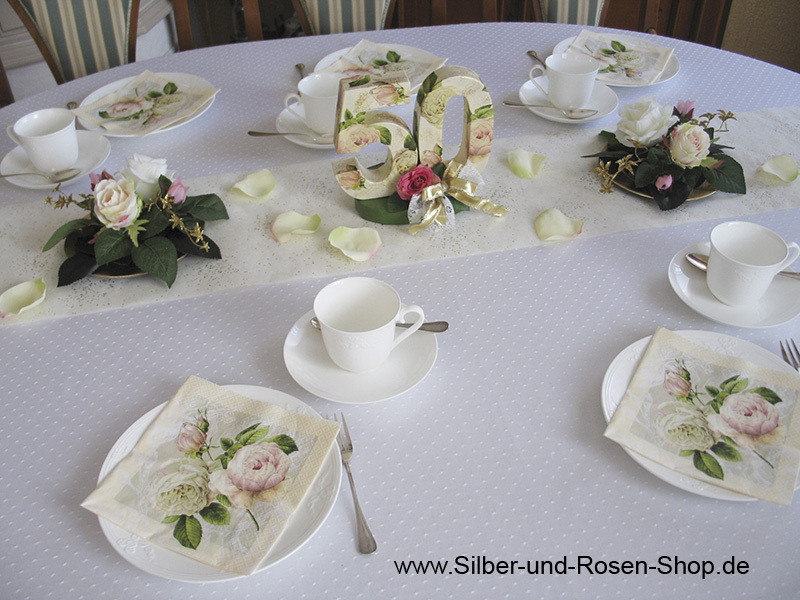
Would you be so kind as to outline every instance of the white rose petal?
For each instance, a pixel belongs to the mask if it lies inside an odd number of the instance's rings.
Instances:
[[[127,159],[125,168],[119,173],[118,177],[124,177],[134,182],[137,193],[145,199],[151,199],[157,196],[160,192],[159,179],[162,175],[172,180],[174,176],[174,172],[167,172],[167,163],[165,158],[156,159],[140,154],[135,154]]]
[[[266,197],[275,187],[276,183],[273,174],[267,169],[262,169],[249,175],[234,185],[233,189],[253,198],[260,199]]]
[[[530,178],[539,174],[546,158],[545,156],[527,151],[523,149],[514,149],[508,153],[507,158],[509,166],[514,174],[521,178]]]
[[[39,304],[45,299],[46,291],[46,284],[42,278],[21,283],[10,288],[0,295],[0,318],[4,318],[9,315],[16,315]]]
[[[551,208],[541,213],[534,221],[534,228],[537,235],[543,242],[561,241],[570,239],[581,233],[582,229],[583,221],[571,218],[565,215],[557,208]]]
[[[758,170],[777,177],[783,181],[788,183],[797,179],[799,171],[797,163],[793,157],[784,154],[772,158],[760,166]]]
[[[349,258],[355,261],[362,262],[367,260],[375,254],[381,245],[381,240],[377,230],[370,228],[352,228],[341,226],[334,229],[329,236],[329,241],[331,245],[339,249]]]
[[[277,216],[271,227],[271,231],[273,235],[278,242],[283,242],[289,239],[292,234],[311,234],[317,231],[321,223],[321,218],[317,215],[307,216],[294,211],[286,211]]]

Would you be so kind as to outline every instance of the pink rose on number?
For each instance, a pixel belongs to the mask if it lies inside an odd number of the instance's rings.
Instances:
[[[272,488],[282,482],[285,478],[290,465],[290,459],[276,443],[269,442],[244,446],[238,450],[228,465],[226,471],[230,482],[240,490],[258,492]]]
[[[364,188],[364,181],[359,171],[355,170],[347,170],[337,173],[336,176],[337,180],[342,188],[348,190],[355,190]]]
[[[426,150],[422,152],[421,160],[421,164],[426,165],[424,166],[432,167],[442,162],[442,159],[441,155],[434,151],[430,150]]]
[[[725,399],[719,413],[727,425],[739,432],[749,435],[757,436],[767,434],[771,432],[778,427],[779,414],[776,408],[759,394],[752,392],[742,392],[740,393],[732,394]]]
[[[384,84],[371,88],[369,92],[380,106],[392,106],[397,105],[401,97],[400,94],[395,86],[390,84]]]
[[[340,153],[358,153],[363,148],[372,143],[380,142],[380,134],[378,130],[372,127],[362,124],[356,123],[339,132],[337,150]]]
[[[397,192],[400,197],[405,200],[410,200],[414,195],[418,194],[425,188],[440,183],[440,178],[430,168],[424,165],[420,165],[401,176],[397,184]]]
[[[493,129],[494,119],[480,119],[472,122],[469,146],[469,156],[482,156],[490,153],[493,136]]]

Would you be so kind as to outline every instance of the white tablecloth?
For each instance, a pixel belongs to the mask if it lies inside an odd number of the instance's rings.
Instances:
[[[600,383],[609,363],[624,347],[662,327],[726,332],[777,352],[779,339],[800,338],[800,320],[770,329],[743,329],[717,324],[694,313],[670,289],[665,270],[672,256],[688,244],[705,239],[722,215],[708,214],[705,221],[582,239],[563,245],[525,248],[407,265],[364,269],[396,286],[405,300],[423,305],[429,318],[450,320],[451,330],[439,337],[439,357],[431,374],[411,392],[377,405],[343,406],[315,398],[292,380],[283,363],[282,346],[290,327],[310,306],[315,292],[334,277],[324,276],[86,315],[0,328],[0,386],[6,435],[3,451],[3,524],[0,528],[0,597],[109,599],[228,598],[598,598],[722,597],[727,598],[795,598],[800,581],[798,501],[790,509],[761,502],[731,503],[691,495],[650,475],[602,434],[605,424],[600,407]],[[353,465],[362,505],[380,546],[376,554],[364,557],[356,552],[353,505],[346,483],[328,520],[311,540],[288,559],[250,578],[203,586],[160,579],[134,568],[109,546],[94,516],[77,505],[92,488],[107,450],[131,423],[168,397],[190,373],[217,382],[262,385],[290,393],[325,414],[344,409],[357,447]],[[294,62],[311,63],[363,36],[352,34],[204,49],[121,68],[77,81],[0,111],[6,123],[35,108],[59,105],[142,69],[199,73],[223,90],[206,116],[176,131],[141,140],[113,139],[109,165],[118,164],[134,151],[164,157],[187,178],[334,157],[284,141],[246,138],[246,129],[272,127],[282,99],[295,83]],[[487,24],[376,33],[368,37],[422,47],[481,73],[495,100],[514,97],[530,66],[525,49],[547,50],[579,29],[565,25]],[[794,105],[800,95],[800,75],[711,48],[674,41],[682,69],[674,80],[646,90],[665,102],[693,97],[700,107],[741,111]],[[691,573],[603,574],[573,570],[565,574],[457,574],[474,556],[493,561],[636,561],[685,569]],[[496,138],[558,130],[529,113],[498,106]],[[800,208],[796,207],[748,216],[790,239],[800,240]],[[445,574],[398,574],[397,563],[409,560],[451,561]],[[43,194],[2,183],[2,203],[41,202]],[[732,557],[749,565],[746,574],[716,573]],[[590,135],[617,122],[615,115],[581,127]],[[638,97],[644,90],[616,88],[622,103]],[[714,561],[715,572],[705,577],[692,571],[704,561]],[[798,198],[797,183],[785,192]]]

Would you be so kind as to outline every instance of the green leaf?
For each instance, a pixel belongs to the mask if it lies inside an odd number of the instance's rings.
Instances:
[[[234,441],[228,438],[221,438],[220,441],[221,450],[226,451],[234,444]]]
[[[437,81],[437,76],[434,70],[425,80],[424,80],[420,88],[420,91],[423,95],[428,93],[432,90],[435,85]]]
[[[695,451],[693,459],[694,465],[696,469],[713,478],[722,480],[724,477],[724,473],[718,461],[710,454],[704,451]]]
[[[746,193],[746,184],[742,168],[740,164],[732,158],[723,154],[720,154],[713,157],[722,160],[722,164],[715,169],[709,169],[705,167],[699,167],[709,184],[716,189],[720,191],[741,194]]]
[[[733,394],[738,393],[744,391],[747,387],[749,382],[747,378],[739,380],[734,384],[730,390],[730,393]]]
[[[235,437],[236,441],[241,442],[243,437],[248,435],[259,427],[261,423],[258,422],[240,431]]]
[[[226,507],[219,503],[211,503],[199,512],[200,515],[205,521],[214,525],[224,525],[229,523],[231,518],[230,513]]]
[[[693,455],[695,451],[693,450],[681,450],[679,453],[680,456],[689,456]]]
[[[216,500],[222,504],[227,507],[232,507],[232,503],[230,501],[227,496],[220,494],[216,496]]]
[[[181,515],[179,519],[175,524],[173,532],[173,537],[184,547],[192,549],[196,549],[199,545],[202,538],[202,525],[194,516]]]
[[[715,387],[706,385],[705,388],[707,392],[712,398],[715,397],[719,394],[720,390]]]
[[[602,50],[601,48],[601,53],[606,56],[611,56],[617,53],[616,52],[616,51],[612,49],[604,48]]]
[[[718,442],[709,449],[717,455],[727,461],[738,462],[742,461],[742,457],[736,448],[723,441]]]
[[[229,458],[233,458],[236,453],[240,449],[243,447],[243,444],[236,442],[229,448],[228,449],[225,454]]]
[[[773,405],[782,402],[782,400],[777,394],[777,393],[770,389],[765,387],[756,387],[747,391],[761,395],[762,397]]]
[[[180,519],[182,515],[171,515],[173,516],[168,516],[163,519],[161,523],[167,524],[172,523]]]
[[[228,219],[229,217],[224,204],[217,194],[205,194],[203,195],[193,196],[187,197],[183,204],[180,205],[180,212],[190,214],[197,219],[207,221]]]
[[[378,67],[384,66],[388,64],[388,61],[385,61],[381,59],[374,59],[373,62],[373,66]]]
[[[243,446],[246,445],[254,444],[262,440],[266,436],[269,431],[270,427],[266,426],[261,428],[254,430],[243,436],[240,442]]]
[[[412,134],[407,134],[404,141],[404,148],[411,150],[417,150],[417,144]]]
[[[57,287],[66,286],[92,273],[97,267],[94,257],[82,253],[78,253],[67,258],[61,265],[59,269]]]
[[[140,238],[145,239],[156,236],[165,230],[170,224],[169,218],[161,211],[154,207],[153,207],[142,213],[141,217],[146,221],[146,223]]]
[[[736,382],[739,378],[739,375],[735,375],[725,380],[721,383],[721,387],[723,391],[731,392],[730,389],[734,386]]]
[[[54,246],[72,232],[82,229],[88,226],[96,227],[98,225],[87,219],[76,219],[67,222],[60,226],[52,235],[43,248],[43,252],[50,250]]]
[[[475,110],[474,114],[476,119],[480,119],[493,118],[494,116],[493,107],[490,103],[490,105],[485,105],[480,107]]]
[[[400,54],[395,51],[391,50],[387,52],[386,56],[389,62],[395,63],[400,62],[401,58]]]
[[[98,265],[104,265],[108,263],[130,255],[134,245],[128,234],[125,230],[116,230],[108,228],[103,228],[98,235],[94,246],[95,258]]]
[[[224,454],[219,457],[218,458],[223,469],[226,469],[230,460],[230,457],[225,454]]]
[[[290,454],[298,450],[297,445],[293,438],[285,434],[281,434],[263,441],[277,444],[285,454]]]
[[[613,49],[617,52],[626,52],[626,48],[623,44],[618,41],[614,40],[612,40],[611,45]]]
[[[164,94],[170,95],[175,93],[178,89],[178,86],[173,82],[168,82],[163,88]]]
[[[162,96],[162,93],[159,92],[154,90],[152,90],[147,94],[147,98],[152,99]]]
[[[348,86],[351,87],[357,87],[365,84],[370,82],[372,80],[371,79],[370,75],[364,75],[364,76],[356,80],[349,82],[348,81]]]
[[[140,269],[161,279],[170,287],[174,282],[177,275],[177,252],[175,247],[170,241],[163,237],[155,237],[144,240],[130,252],[135,265]]]
[[[388,128],[381,126],[373,126],[380,134],[380,141],[382,144],[389,145],[391,144],[392,137],[391,133]]]

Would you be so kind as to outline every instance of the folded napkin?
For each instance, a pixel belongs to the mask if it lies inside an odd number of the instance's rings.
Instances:
[[[623,398],[604,434],[634,452],[687,476],[750,496],[785,505],[790,505],[800,467],[800,410],[796,410],[800,394],[800,375],[771,370],[742,359],[710,350],[660,327],[653,336]]]
[[[392,45],[378,44],[366,40],[362,40],[341,57],[321,71],[342,73],[354,77],[375,79],[384,76],[396,75],[400,70],[406,73],[412,89],[420,85],[429,74],[445,64],[448,58],[441,58],[420,50],[411,52],[404,48],[398,49]]]
[[[625,37],[624,43],[611,36],[583,30],[565,52],[589,54],[602,63],[597,79],[611,84],[640,85],[648,85],[654,83],[662,73],[673,52],[672,48],[665,47],[648,41]]]
[[[190,118],[204,107],[220,91],[208,85],[185,85],[176,83],[149,71],[145,71],[120,89],[102,98],[91,104],[73,109],[74,114],[85,122],[114,133],[133,135],[146,135],[170,126],[179,121]]]
[[[196,377],[190,376],[147,429],[130,453],[110,472],[81,505],[147,541],[231,573],[251,574],[270,550],[316,476],[338,433],[338,423],[287,411],[277,406],[244,397]]]

